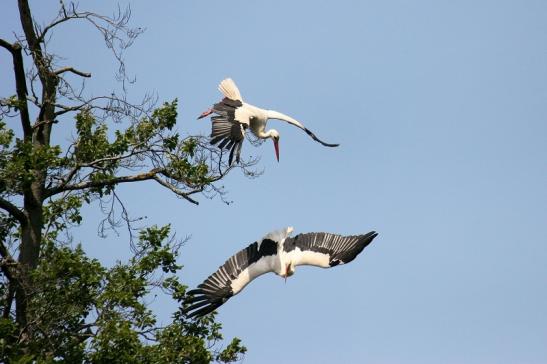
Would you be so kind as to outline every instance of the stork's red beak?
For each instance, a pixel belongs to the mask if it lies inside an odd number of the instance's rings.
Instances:
[[[289,274],[290,264],[287,264],[286,267],[285,276],[284,274],[285,285]]]
[[[206,117],[212,113],[214,112],[212,111],[214,110],[210,109],[204,112],[197,118],[198,120],[203,118]]]
[[[279,145],[277,140],[273,139],[277,161],[279,162]]]

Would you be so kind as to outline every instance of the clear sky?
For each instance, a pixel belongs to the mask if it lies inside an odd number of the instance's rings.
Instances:
[[[182,279],[191,286],[197,285],[236,251],[274,229],[294,225],[296,233],[322,231],[351,235],[376,230],[380,235],[353,263],[329,270],[301,266],[287,283],[272,274],[259,278],[218,310],[226,338],[240,336],[249,349],[244,363],[547,363],[547,228],[547,2],[540,0],[388,1],[217,1],[166,2],[132,1],[133,24],[147,28],[127,54],[128,71],[138,78],[130,93],[135,98],[154,90],[162,100],[180,99],[179,131],[209,134],[210,122],[194,119],[220,97],[216,84],[225,77],[233,77],[246,100],[258,106],[275,109],[299,119],[325,141],[342,144],[338,149],[324,148],[294,127],[274,121],[269,124],[280,131],[281,163],[276,162],[272,143],[266,142],[259,149],[245,143],[243,156],[260,156],[264,175],[253,181],[235,172],[224,181],[233,205],[203,198],[196,208],[152,183],[124,187],[121,192],[134,216],[147,216],[146,223],[171,224],[179,236],[192,235],[182,252]],[[99,95],[117,87],[112,60],[97,34],[80,25],[56,33],[50,48],[67,58],[66,64],[93,73],[88,89]],[[126,257],[129,249],[125,235],[97,238],[98,205],[87,208],[85,224],[76,233],[76,240],[85,242],[89,252],[107,263]],[[17,26],[16,1],[3,1],[0,19],[0,36],[10,39]],[[4,51],[0,55],[0,92],[12,92],[11,66]],[[58,1],[33,1],[34,15],[44,23],[54,15]],[[81,0],[81,7],[110,13],[114,6]],[[166,320],[175,307],[158,299],[153,305]],[[66,141],[70,134],[57,136]]]

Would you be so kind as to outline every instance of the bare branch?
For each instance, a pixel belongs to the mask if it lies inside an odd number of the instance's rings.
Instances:
[[[141,28],[132,28],[128,26],[129,20],[131,16],[131,9],[129,5],[123,11],[120,7],[117,13],[112,16],[106,16],[91,12],[78,10],[78,5],[74,3],[70,3],[70,8],[67,9],[61,1],[61,8],[56,18],[41,29],[37,25],[37,31],[38,35],[35,40],[38,43],[45,43],[46,35],[55,27],[65,22],[72,20],[81,20],[86,21],[94,27],[103,35],[106,45],[113,53],[119,64],[117,78],[125,83],[125,81],[133,82],[126,76],[123,53],[144,30]]]
[[[9,201],[4,199],[5,198],[0,197],[0,208],[1,208],[6,211],[13,217],[18,220],[22,225],[26,224],[27,220],[25,215],[19,208]]]
[[[54,71],[54,74],[58,75],[63,73],[66,72],[71,72],[82,77],[86,77],[87,78],[91,77],[91,73],[88,73],[77,70],[72,67],[65,67]]]
[[[200,192],[200,190],[196,190],[195,192],[185,192],[177,188],[173,185],[167,182],[162,179],[157,175],[154,175],[153,179],[161,185],[167,188],[173,192],[177,195],[183,198],[196,205],[199,205],[199,202],[189,197],[189,194]]]
[[[37,39],[40,42],[44,42],[46,34],[49,31],[56,26],[60,24],[69,20],[79,18],[77,15],[69,16],[63,4],[62,6],[62,10],[63,16],[44,27]]]
[[[38,39],[36,33],[35,23],[27,0],[18,0],[19,14],[22,27],[25,35],[25,39],[29,49],[38,73],[42,87],[42,95],[40,112],[38,117],[38,121],[48,121],[40,124],[33,136],[36,141],[40,144],[49,144],[52,126],[52,122],[54,119],[54,106],[56,99],[56,94],[58,83],[58,76],[52,73],[51,64],[53,57],[44,52]]]
[[[103,169],[98,165],[105,163],[121,163],[126,160],[139,156],[148,152],[147,150],[137,150],[141,145],[135,145],[133,150],[126,154],[108,157],[101,158],[85,163],[79,163],[74,166],[63,176],[60,175],[56,176],[51,176],[55,179],[59,181],[59,184],[52,188],[59,190],[61,190],[73,180],[82,169],[86,168]],[[51,184],[47,187],[51,187]]]
[[[0,38],[0,46],[1,46],[6,49],[12,53],[14,52],[14,49],[12,44],[8,42],[3,39]]]
[[[26,40],[28,44],[35,63],[39,70],[40,70],[41,78],[45,76],[44,72],[47,68],[43,55],[41,47],[35,32],[34,23],[31,13],[29,5],[27,0],[18,0],[18,4],[21,23],[25,36]],[[44,80],[41,81],[45,84]]]
[[[78,166],[73,167],[70,171],[66,176],[61,178],[61,184],[56,188],[61,188],[65,186],[69,183],[71,182],[72,178],[74,178],[74,177],[82,167],[81,165],[76,165]]]
[[[16,83],[16,90],[18,101],[17,109],[20,111],[21,122],[25,139],[29,139],[32,135],[32,131],[27,101],[27,91],[24,67],[22,53],[22,46],[18,43],[12,44],[0,38],[0,45],[12,54],[15,79]]]
[[[62,192],[67,191],[82,190],[92,188],[98,188],[115,185],[123,183],[135,182],[148,180],[153,179],[155,175],[161,171],[160,169],[153,169],[149,171],[144,173],[134,175],[114,177],[110,179],[101,181],[88,181],[70,185],[58,186],[51,189],[47,190],[45,194],[46,198]]]
[[[100,116],[96,115],[99,119],[104,120],[109,117],[115,122],[121,121],[123,117],[128,117],[135,121],[141,117],[147,115],[151,112],[153,105],[158,101],[150,95],[146,95],[140,103],[134,104],[126,100],[125,96],[121,97],[113,94],[109,96],[99,96],[86,99],[77,95],[70,97],[64,96],[73,101],[77,101],[78,105],[69,105],[57,104],[54,106],[58,109],[55,113],[55,117],[71,112],[76,112],[83,109],[98,110],[103,111],[104,115]],[[74,94],[71,90],[70,93]]]

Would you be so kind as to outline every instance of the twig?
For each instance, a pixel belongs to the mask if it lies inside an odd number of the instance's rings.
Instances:
[[[173,192],[177,195],[183,198],[196,205],[199,205],[199,202],[189,197],[189,194],[192,194],[191,193],[187,193],[177,188],[173,185],[165,181],[158,176],[154,175],[153,179],[161,185],[167,188]],[[200,191],[195,191],[198,192]]]

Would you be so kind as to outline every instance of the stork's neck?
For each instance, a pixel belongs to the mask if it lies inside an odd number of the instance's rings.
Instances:
[[[274,264],[275,264],[273,269],[276,274],[282,276],[286,273],[285,257],[285,253],[283,249],[284,242],[287,237],[292,233],[294,227],[288,227],[283,229],[277,230],[270,232],[263,237],[262,240],[267,239],[274,240],[277,244],[277,257]]]
[[[278,241],[278,253],[281,257],[283,256],[284,246],[285,239],[289,237],[293,231],[295,229],[292,227],[288,227],[284,229],[282,229],[272,233],[276,235],[276,241]]]
[[[289,227],[281,229],[270,232],[263,237],[263,239],[270,239],[276,242],[281,242],[286,238],[293,232],[294,228],[292,227]]]
[[[273,119],[282,120],[297,126],[301,128],[305,128],[304,127],[300,122],[293,118],[289,116],[274,110],[266,110],[266,114],[268,119]]]

